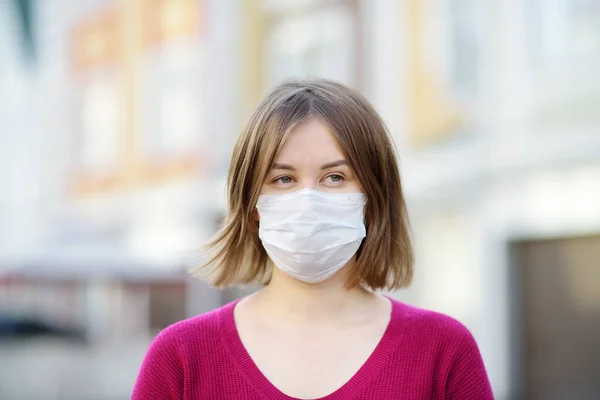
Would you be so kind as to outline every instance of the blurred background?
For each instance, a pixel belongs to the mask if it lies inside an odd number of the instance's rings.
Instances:
[[[246,119],[269,87],[287,77],[331,77],[361,90],[381,113],[396,140],[414,234],[417,259],[414,285],[391,295],[401,300],[452,315],[470,328],[479,343],[497,399],[600,399],[600,0],[0,0],[0,361],[0,400],[127,399],[148,345],[157,331],[174,322],[217,307],[254,289],[217,290],[188,276],[185,261],[214,232],[225,213],[225,176],[233,143]]]

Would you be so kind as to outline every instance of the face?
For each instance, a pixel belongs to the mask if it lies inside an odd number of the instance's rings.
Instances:
[[[261,194],[283,194],[307,188],[332,193],[363,193],[362,188],[348,164],[334,137],[325,124],[316,119],[312,119],[295,128],[290,134],[286,142],[275,159],[273,167],[267,176],[262,187]]]

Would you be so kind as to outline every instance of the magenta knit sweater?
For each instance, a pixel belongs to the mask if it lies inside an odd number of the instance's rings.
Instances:
[[[321,399],[336,400],[362,399],[369,400],[424,400],[428,399],[461,400],[485,400],[494,399],[478,347],[469,331],[461,324],[448,316],[420,309],[392,300],[392,314],[390,322],[381,340],[370,357],[349,381],[333,393]],[[242,344],[235,325],[233,310],[237,301],[209,313],[191,318],[168,327],[157,336],[146,354],[132,394],[132,400],[195,400],[204,399],[219,400],[292,399],[273,386],[255,365]]]

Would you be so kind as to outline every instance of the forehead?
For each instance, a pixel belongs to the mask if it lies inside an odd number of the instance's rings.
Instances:
[[[345,159],[344,153],[341,149],[337,140],[327,125],[317,119],[313,118],[299,125],[292,130],[282,147],[276,156],[275,161],[288,163],[297,162],[329,162],[333,160]]]

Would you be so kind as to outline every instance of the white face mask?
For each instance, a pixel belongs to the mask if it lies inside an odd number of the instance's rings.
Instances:
[[[259,236],[268,255],[278,268],[292,277],[308,283],[320,282],[332,276],[354,256],[366,234],[364,222],[364,206],[367,198],[363,193],[341,194],[333,194],[307,189],[302,190],[283,195],[261,195],[257,203],[260,218],[259,227]]]

